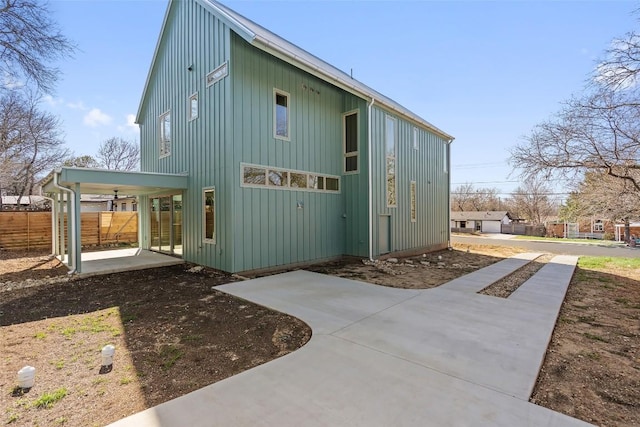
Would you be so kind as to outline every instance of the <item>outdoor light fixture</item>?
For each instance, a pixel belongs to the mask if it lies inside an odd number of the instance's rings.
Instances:
[[[114,200],[118,200],[118,191],[116,188],[114,191]]]
[[[35,378],[36,368],[29,366],[24,366],[18,373],[18,386],[23,389],[28,389],[32,388],[34,384]]]

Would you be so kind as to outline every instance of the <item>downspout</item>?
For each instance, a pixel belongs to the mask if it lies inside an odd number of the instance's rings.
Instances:
[[[57,226],[56,222],[57,218],[55,214],[56,204],[58,202],[51,198],[43,195],[42,191],[42,187],[40,187],[40,195],[51,203],[51,221],[52,239],[51,243],[52,247],[52,255],[56,255],[57,250],[58,246],[58,237],[57,232],[53,233],[57,230]]]
[[[71,203],[67,210],[67,215],[70,220],[69,226],[71,229],[71,238],[68,246],[68,250],[71,249],[72,245],[75,246],[76,235],[75,212],[75,191],[70,188],[62,186],[58,182],[58,173],[54,171],[53,178],[53,183],[54,187],[62,191],[68,192],[70,196]],[[67,274],[74,274],[76,271],[76,263],[74,259],[73,267]],[[69,254],[68,259],[68,263],[72,262],[71,261],[71,254]],[[78,249],[74,247],[73,250],[75,259],[75,251]],[[74,213],[72,216],[72,210]],[[62,256],[65,254],[61,254]]]
[[[450,145],[454,138],[448,140],[446,147],[446,157],[448,181],[448,200],[447,223],[447,231],[448,239],[447,244],[449,249],[453,248],[452,247],[451,236],[451,178],[450,149]]]
[[[368,114],[368,147],[367,151],[368,157],[368,183],[369,213],[369,260],[373,261],[373,204],[372,173],[372,107],[376,101],[372,96],[371,101],[368,105],[367,116]]]

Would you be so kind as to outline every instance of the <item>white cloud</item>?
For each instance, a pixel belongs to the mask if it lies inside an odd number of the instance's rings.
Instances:
[[[70,102],[65,105],[70,108],[76,110],[86,111],[88,109],[87,108],[82,101],[78,101],[76,102]]]
[[[46,95],[44,96],[43,96],[42,100],[50,106],[52,107],[56,107],[64,103],[64,99],[62,98],[56,98],[50,95]]]
[[[24,83],[8,73],[5,72],[3,78],[3,86],[7,89],[11,90],[23,87]]]
[[[127,133],[137,133],[139,129],[138,124],[135,123],[135,115],[133,114],[129,114],[125,116],[126,118],[126,124],[117,126],[117,130],[120,132]]]
[[[99,108],[94,108],[85,115],[83,120],[85,125],[92,127],[95,127],[103,125],[107,125],[112,122],[112,118],[107,114],[98,109]]]
[[[127,122],[127,126],[135,130],[137,130],[139,129],[138,124],[135,123],[136,116],[133,114],[129,114],[126,116]]]

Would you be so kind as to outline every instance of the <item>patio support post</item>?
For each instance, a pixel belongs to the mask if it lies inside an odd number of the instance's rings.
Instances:
[[[58,198],[58,212],[59,212],[57,232],[58,234],[58,251],[61,258],[61,262],[65,262],[66,249],[65,244],[64,226],[65,220],[65,194],[60,191]]]
[[[59,236],[58,231],[58,217],[59,213],[58,208],[58,203],[59,193],[55,193],[51,199],[51,218],[52,224],[51,222],[52,238],[52,255],[56,256],[59,255],[58,250],[58,240]]]
[[[75,228],[74,233],[75,241],[73,242],[74,246],[74,267],[76,272],[79,273],[81,272],[81,242],[82,244],[81,235],[81,217],[80,213],[81,207],[80,200],[81,194],[80,183],[75,183],[75,190],[73,193],[74,200],[72,204],[73,206],[73,213],[74,217],[73,226]]]

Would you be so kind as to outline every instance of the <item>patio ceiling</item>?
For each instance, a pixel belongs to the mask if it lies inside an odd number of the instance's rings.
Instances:
[[[169,174],[145,172],[131,172],[69,167],[64,167],[54,171],[50,178],[43,185],[43,191],[49,193],[56,193],[61,191],[53,183],[53,174],[58,175],[58,184],[76,191],[76,184],[80,185],[80,192],[84,194],[113,194],[117,190],[119,195],[139,195],[156,194],[168,191],[187,189],[188,174]]]

